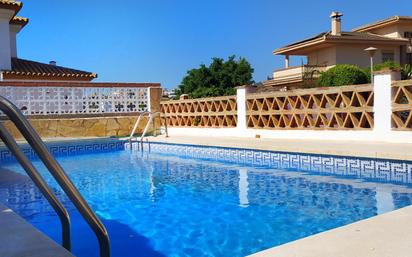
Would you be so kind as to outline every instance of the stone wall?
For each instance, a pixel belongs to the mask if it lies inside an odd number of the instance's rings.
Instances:
[[[82,118],[70,118],[48,119],[29,119],[30,122],[35,129],[40,135],[40,136],[45,138],[60,137],[101,137],[118,136],[120,137],[129,136],[137,118],[133,116],[125,116],[121,117],[104,117]],[[3,121],[6,127],[15,138],[22,138],[22,135],[17,130],[15,126],[9,121]],[[147,118],[143,118],[136,133],[141,133],[143,130],[147,122]]]

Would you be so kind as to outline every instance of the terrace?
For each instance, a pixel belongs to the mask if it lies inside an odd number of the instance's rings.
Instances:
[[[295,83],[300,83],[306,80],[311,80],[318,78],[321,72],[326,71],[327,67],[319,65],[309,65],[305,64],[307,65],[296,66],[275,70],[273,73],[273,78],[269,84],[272,85],[283,85]]]

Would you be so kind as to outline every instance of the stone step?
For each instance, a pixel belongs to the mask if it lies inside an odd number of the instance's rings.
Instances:
[[[4,205],[0,204],[0,256],[5,257],[73,257],[73,255],[64,248],[35,228],[10,209]]]

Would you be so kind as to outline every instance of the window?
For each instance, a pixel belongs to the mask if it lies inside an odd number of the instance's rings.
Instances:
[[[404,37],[410,39],[412,39],[412,32],[404,32]]]
[[[394,52],[392,51],[382,51],[382,62],[393,61],[394,61],[395,57],[394,59]]]

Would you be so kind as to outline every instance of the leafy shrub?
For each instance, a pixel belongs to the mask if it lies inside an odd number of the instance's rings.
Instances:
[[[354,65],[349,65],[343,64],[345,65],[338,65],[326,71],[321,73],[320,77],[318,78],[317,83],[320,86],[341,86],[346,85],[363,84],[368,83],[368,79],[367,75],[363,70],[358,67]]]
[[[412,79],[412,66],[408,64],[403,67],[402,66],[401,73],[402,80]]]
[[[400,71],[401,69],[401,68],[400,64],[393,61],[386,61],[386,62],[374,65],[373,71],[380,71],[385,69],[396,70]]]
[[[402,67],[401,66],[401,65],[395,62],[391,61],[388,61],[386,62],[374,65],[373,71],[380,71],[386,69],[401,71],[401,79],[404,80],[408,79],[412,79],[412,69],[411,65],[408,64]],[[370,68],[363,69],[368,78],[368,81],[371,82],[371,77]]]

